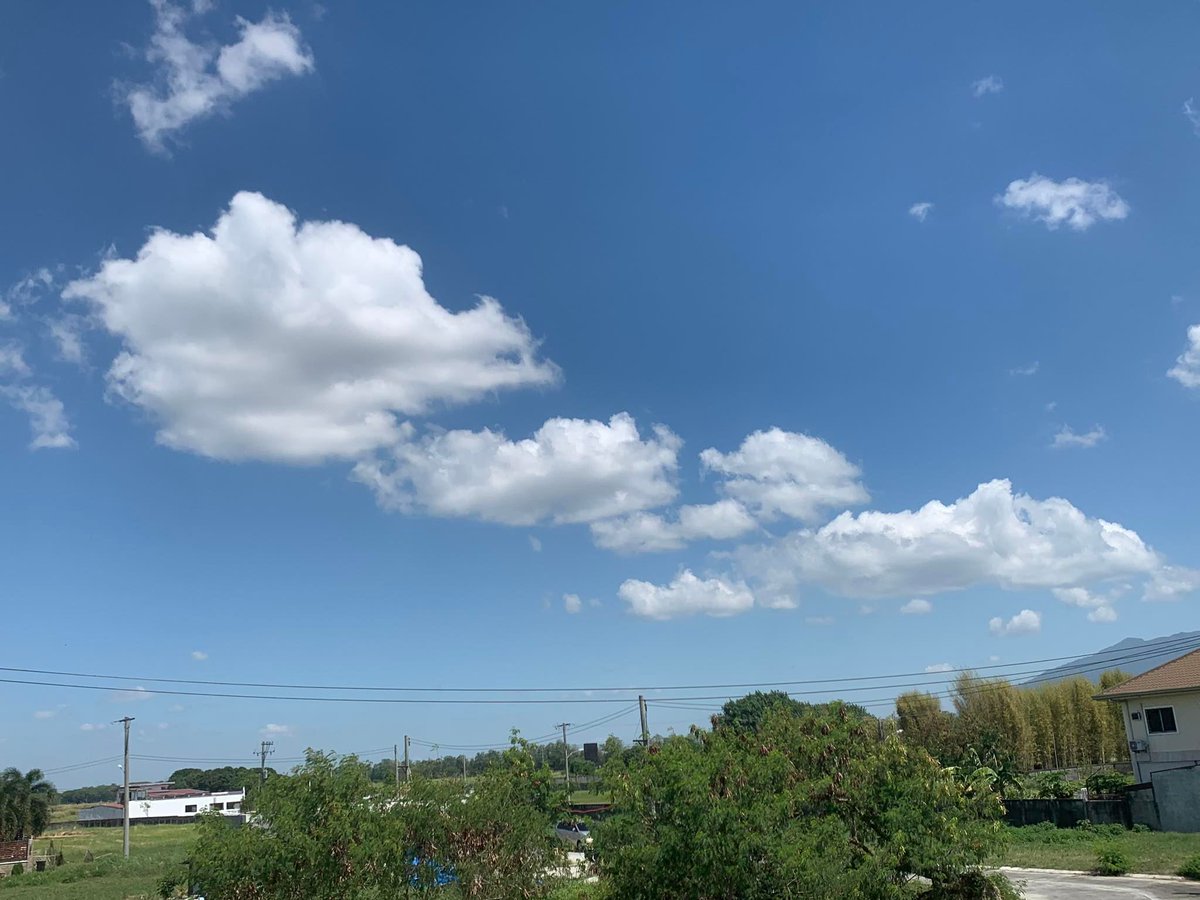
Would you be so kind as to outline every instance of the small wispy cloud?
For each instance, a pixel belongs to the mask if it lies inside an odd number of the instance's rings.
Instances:
[[[108,723],[84,723],[79,726],[81,731],[89,732],[103,730],[108,728]]]
[[[156,695],[140,685],[131,690],[114,691],[111,698],[114,702],[143,702],[151,699]]]
[[[535,552],[541,553],[543,546],[541,541],[537,536],[530,535],[528,538],[531,549]]]
[[[914,598],[903,605],[900,609],[901,613],[907,615],[923,615],[931,613],[933,608],[932,603],[928,600],[920,598]]]
[[[563,594],[563,606],[565,611],[569,614],[577,614],[581,612],[583,604],[581,598],[575,594]]]
[[[908,214],[920,222],[924,222],[934,207],[934,203],[926,201],[922,201],[913,204],[908,208]]]
[[[1072,447],[1091,448],[1108,438],[1105,429],[1097,424],[1090,431],[1083,433],[1077,433],[1068,426],[1064,425],[1054,437],[1051,446],[1056,449]]]
[[[939,673],[944,673],[953,671],[954,667],[949,663],[943,662],[926,666],[924,672],[928,674]]]
[[[204,661],[208,659],[208,653],[199,649],[191,651],[190,655],[193,660],[198,661]]]
[[[56,710],[39,710],[33,713],[34,719],[43,720],[54,718],[56,714]]]
[[[1003,91],[1004,85],[1002,78],[995,75],[988,75],[971,83],[971,90],[974,97],[979,98],[989,94],[997,94]]]
[[[1200,108],[1197,108],[1193,98],[1189,98],[1183,105],[1182,109],[1186,118],[1190,123],[1195,133],[1200,137]]]
[[[826,626],[834,624],[835,620],[833,616],[826,615],[826,616],[807,616],[804,621],[809,625],[822,626]]]
[[[283,736],[289,736],[293,734],[293,727],[287,724],[273,723],[267,723],[259,732],[264,735]]]
[[[1028,364],[1011,368],[1007,371],[1010,376],[1025,377],[1034,375],[1039,371],[1040,365],[1039,361],[1034,361]]]

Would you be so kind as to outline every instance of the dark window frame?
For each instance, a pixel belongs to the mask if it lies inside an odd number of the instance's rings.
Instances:
[[[1178,733],[1177,721],[1173,706],[1150,707],[1143,710],[1148,734],[1173,734]]]

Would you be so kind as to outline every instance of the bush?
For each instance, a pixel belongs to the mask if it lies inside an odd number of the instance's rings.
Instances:
[[[1177,874],[1185,878],[1196,880],[1200,880],[1200,854],[1188,860],[1177,870]]]
[[[10,871],[10,875],[15,876],[20,875],[24,873],[24,867],[22,863],[16,863]]]
[[[1150,833],[1152,830],[1149,826],[1143,823],[1137,823],[1132,826],[1131,830],[1133,833],[1140,834]]]
[[[1023,894],[1016,885],[1000,873],[985,873],[974,871],[966,873],[949,883],[937,884],[928,892],[922,896],[922,900],[1021,900]]]
[[[1102,772],[1090,775],[1086,778],[1085,783],[1090,795],[1112,795],[1120,793],[1124,788],[1132,784],[1133,780],[1131,776],[1115,772]]]
[[[1106,844],[1097,846],[1097,863],[1093,873],[1099,875],[1118,876],[1127,874],[1130,870],[1130,862],[1126,853],[1114,844]]]

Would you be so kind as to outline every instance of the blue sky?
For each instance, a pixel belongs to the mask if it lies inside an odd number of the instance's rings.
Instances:
[[[575,693],[543,706],[310,703],[164,696],[143,678],[432,687],[624,687],[845,677],[1061,656],[1194,625],[1200,406],[1200,276],[1194,263],[1200,199],[1199,10],[1062,4],[802,7],[796,4],[576,5],[138,3],[55,8],[30,0],[0,11],[0,207],[0,598],[21,620],[22,639],[5,641],[4,666],[133,676],[134,694],[0,683],[4,763],[53,769],[118,753],[112,718],[133,714],[145,777],[165,775],[179,759],[247,758],[264,734],[289,758],[311,745],[345,751],[389,746],[406,733],[443,747],[502,742],[514,724],[533,737],[627,708]],[[651,726],[685,728],[693,713],[652,706]],[[635,713],[576,737],[634,736]],[[115,779],[107,764],[60,776],[63,785]]]

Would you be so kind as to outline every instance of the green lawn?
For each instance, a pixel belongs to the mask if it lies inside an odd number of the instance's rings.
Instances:
[[[1106,826],[1094,829],[1058,829],[1048,825],[1007,828],[1009,839],[1001,864],[1013,866],[1087,871],[1095,867],[1097,845],[1114,843],[1128,855],[1132,872],[1146,874],[1174,874],[1183,862],[1200,854],[1200,834],[1127,831],[1119,827]]]
[[[131,855],[128,861],[122,858],[122,828],[94,828],[47,835],[35,841],[35,852],[44,852],[51,843],[64,854],[65,865],[43,873],[29,873],[0,880],[0,900],[146,900],[157,897],[157,881],[185,858],[195,839],[195,825],[150,825],[131,828]],[[85,853],[90,850],[94,858],[92,862],[84,862]]]

